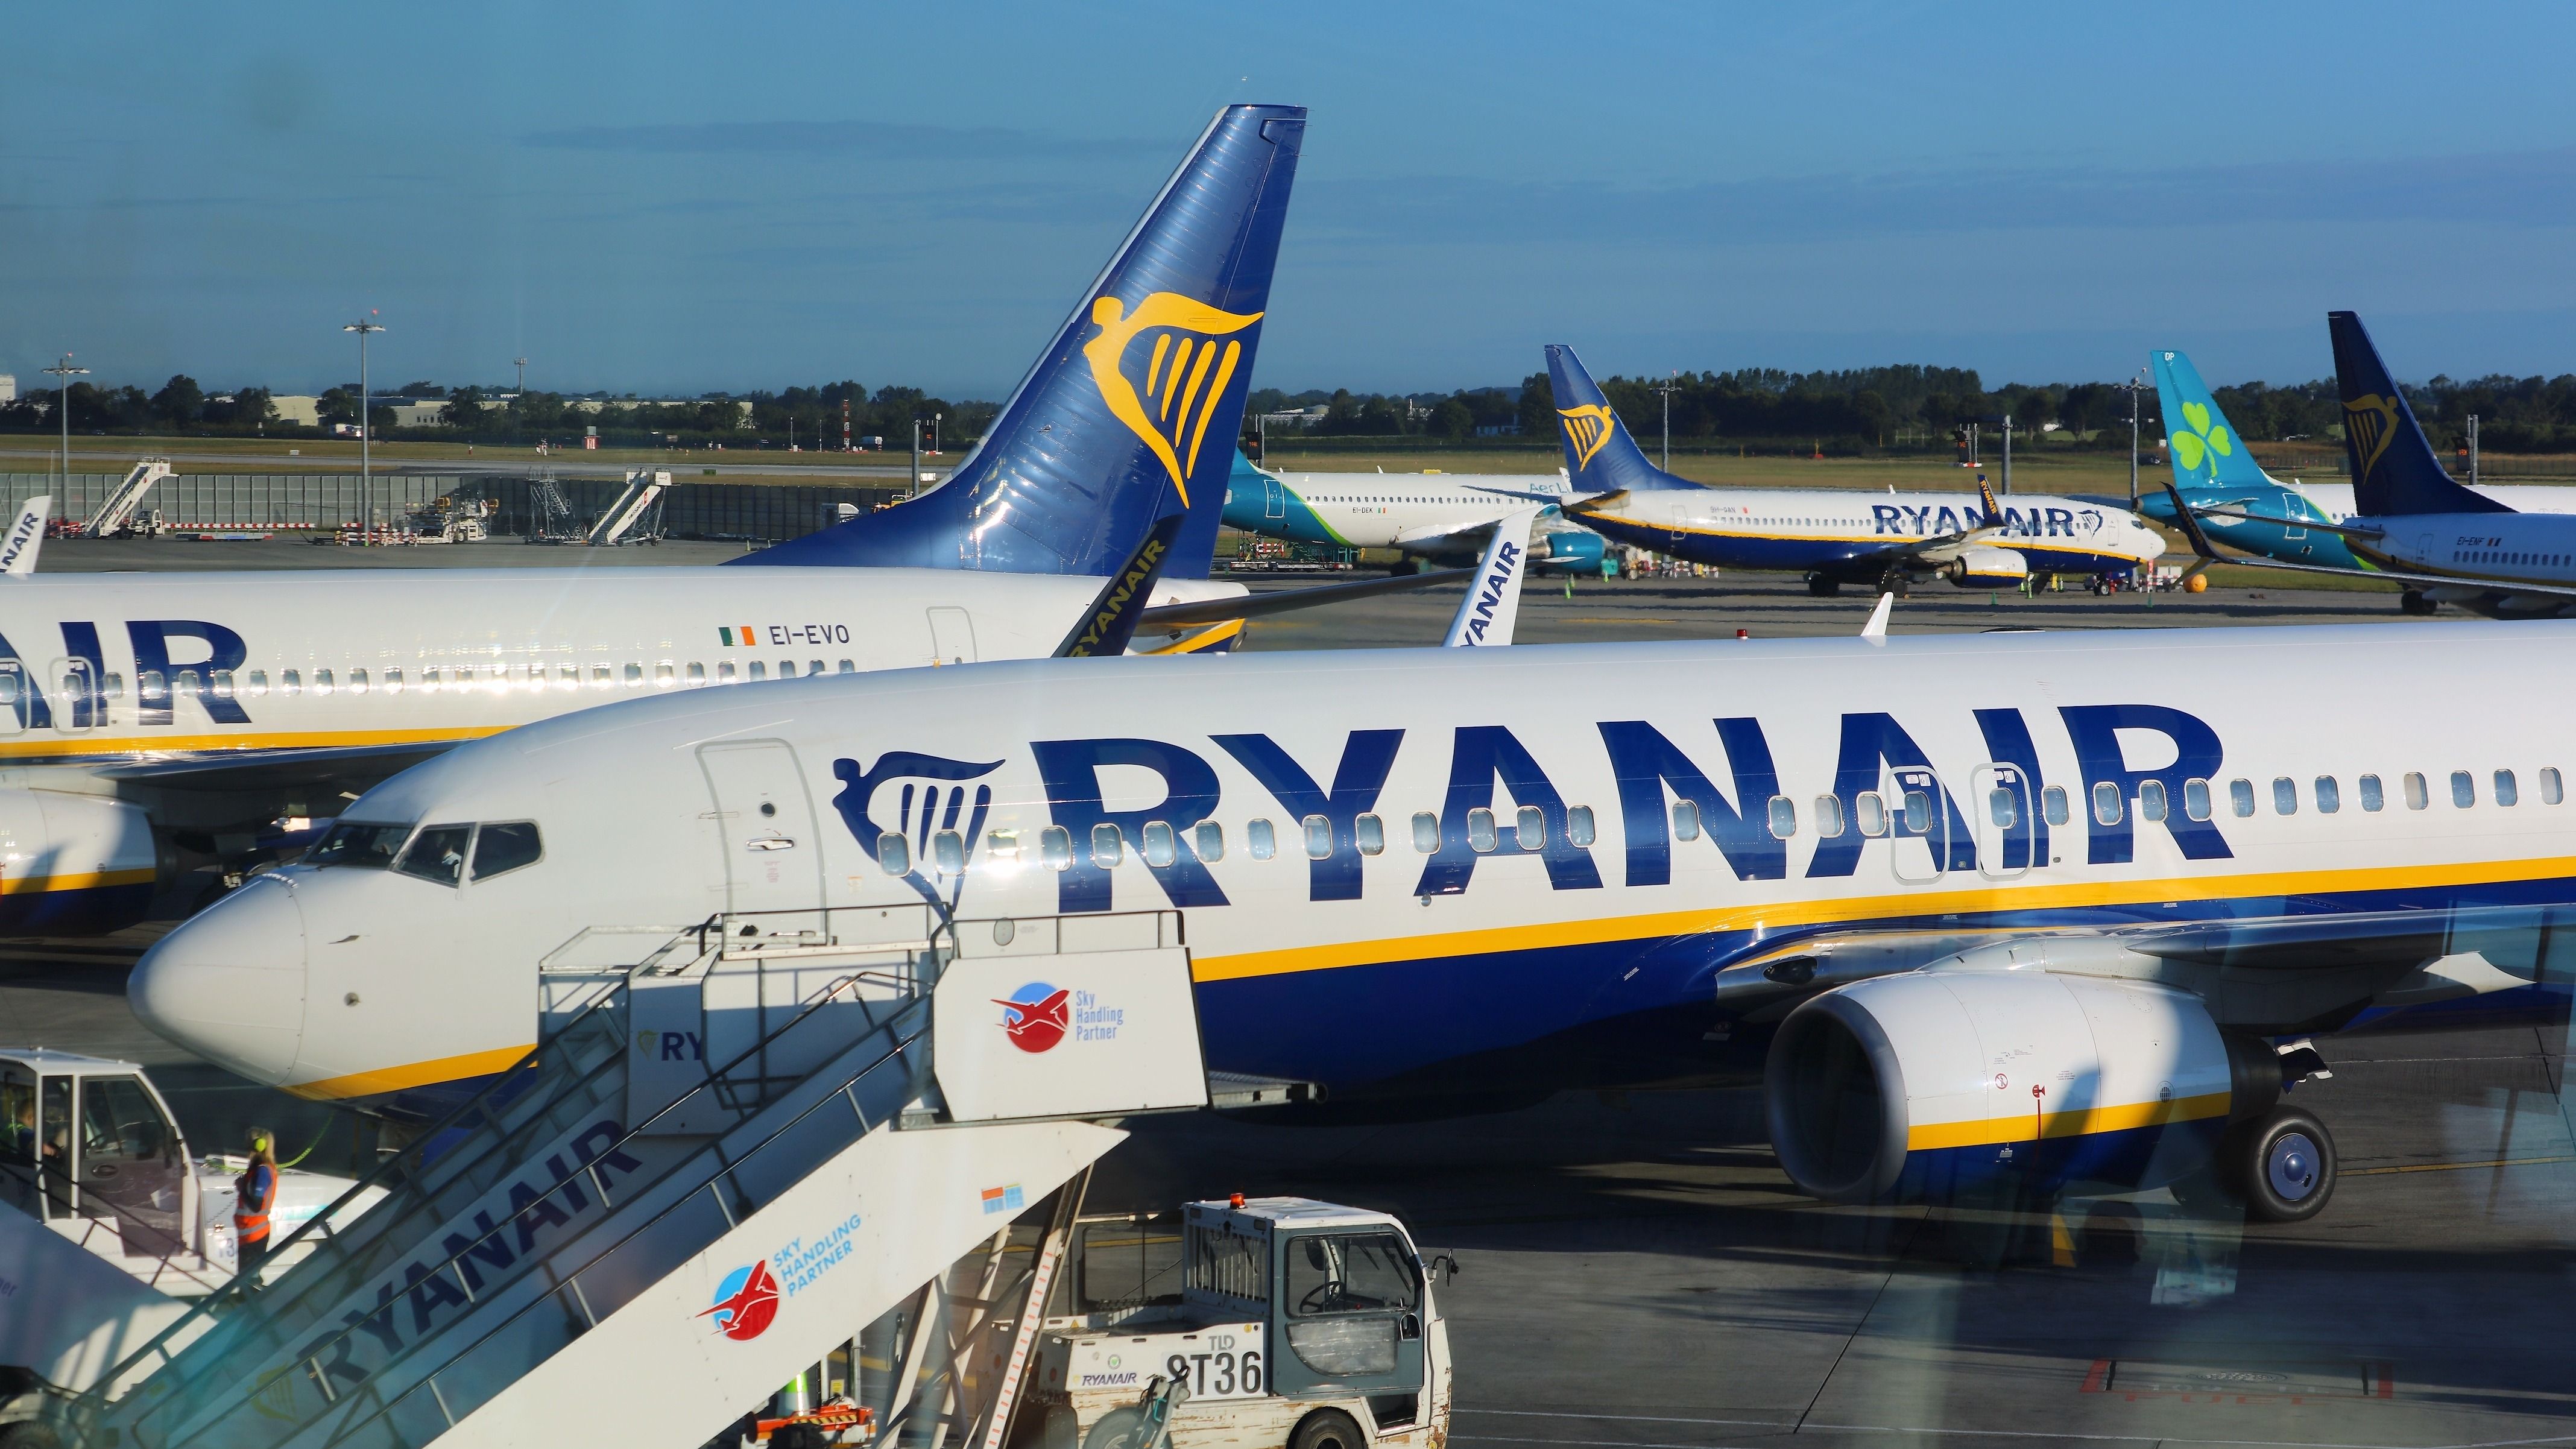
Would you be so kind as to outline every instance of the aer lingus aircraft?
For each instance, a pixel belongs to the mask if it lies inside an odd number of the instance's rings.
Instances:
[[[1528,1101],[1554,1090],[1764,1082],[1778,1154],[1799,1187],[1828,1199],[2176,1182],[2237,1193],[2267,1217],[2313,1214],[2334,1186],[2332,1136],[2284,1095],[2324,1066],[2307,1038],[2439,1003],[2498,1011],[2551,1005],[2534,981],[2576,928],[2576,748],[2557,724],[2576,625],[2392,624],[1061,660],[843,677],[634,700],[460,747],[368,791],[305,862],[256,879],[160,941],[130,979],[132,1006],[156,1032],[255,1081],[393,1116],[432,1114],[518,1058],[537,1037],[539,959],[593,933],[698,922],[747,951],[836,939],[898,904],[992,949],[1114,928],[1117,913],[1171,912],[1158,939],[1189,950],[1209,1067],[1318,1090],[1322,1110],[1425,1114]],[[2365,677],[2406,680],[2319,731],[2314,710]],[[1090,1001],[1076,1022],[1115,1023],[1117,1001]]]
[[[1555,516],[1554,502],[1572,497],[1559,475],[1493,474],[1272,472],[1246,462],[1238,467],[1230,481],[1223,521],[1227,526],[1273,538],[1339,547],[1394,549],[1413,561],[1474,561],[1493,539],[1497,523],[1537,502],[1548,505],[1535,532],[1535,566],[1550,572],[1597,574],[1604,570],[1606,550],[1600,535]]]
[[[988,434],[945,485],[917,499],[719,567],[640,570],[453,570],[9,577],[0,597],[0,933],[99,932],[136,920],[175,860],[212,858],[235,870],[257,859],[273,818],[331,815],[343,796],[453,743],[613,700],[776,678],[1047,655],[1159,518],[1186,516],[1155,597],[1173,603],[1241,597],[1241,585],[1205,581],[1301,143],[1303,109],[1237,104],[1220,111],[1033,365]],[[1202,622],[1178,642],[1149,634],[1149,648],[1221,646],[1242,626]]]
[[[2125,576],[2159,557],[2163,538],[2124,509],[2074,499],[2022,494],[2004,499],[2000,520],[1989,522],[1977,495],[1928,493],[1878,494],[1836,489],[1745,489],[1703,486],[1656,468],[1646,458],[1570,347],[1551,345],[1547,351],[1569,477],[1579,497],[1564,504],[1564,515],[1618,542],[1721,568],[1804,572],[1812,593],[1829,597],[1849,582],[1873,585],[1881,592],[1902,592],[1908,583],[1938,577],[1960,587],[2018,586],[2025,578]]]

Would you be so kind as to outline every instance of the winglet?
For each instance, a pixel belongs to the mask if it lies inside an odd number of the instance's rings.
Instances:
[[[1108,579],[1084,617],[1053,653],[1054,658],[1114,657],[1123,654],[1135,634],[1176,539],[1189,517],[1186,513],[1172,513],[1159,520],[1120,570]]]
[[[1893,592],[1881,593],[1870,617],[1860,632],[1859,637],[1875,641],[1885,639],[1895,597]]]
[[[2516,511],[2454,482],[2440,464],[2402,392],[2393,381],[2356,313],[2340,311],[2327,314],[2344,416],[2345,438],[2358,511],[2373,516],[2437,513],[2491,513]]]
[[[1492,539],[1443,641],[1446,647],[1505,647],[1512,642],[1523,581],[1527,570],[1530,534],[1540,511],[1536,508],[1517,510],[1496,523]]]
[[[0,574],[15,576],[32,575],[35,570],[53,500],[50,495],[39,495],[26,501],[0,545]]]
[[[1994,528],[2006,526],[2006,519],[1985,473],[1979,472],[1976,477],[1982,508],[1981,527]]]

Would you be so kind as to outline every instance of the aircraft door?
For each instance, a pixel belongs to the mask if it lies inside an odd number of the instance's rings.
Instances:
[[[18,659],[0,659],[0,736],[15,735],[24,732],[31,714],[40,706],[30,694],[38,685]]]
[[[714,808],[700,818],[709,822],[723,862],[727,913],[809,911],[823,907],[823,848],[803,774],[791,746],[779,740],[726,741],[702,746],[698,752]],[[776,929],[801,929],[796,923],[781,920]]]
[[[2018,766],[1999,762],[1980,765],[1971,774],[1968,806],[1979,874],[1991,879],[2014,879],[2025,873],[2031,864],[2034,802],[2030,780]]]
[[[1264,492],[1264,518],[1268,521],[1285,521],[1286,514],[1284,486],[1279,479],[1265,476],[1263,480]]]
[[[1950,815],[1942,782],[1933,770],[1901,766],[1890,771],[1898,788],[1889,801],[1893,872],[1900,881],[1919,884],[1937,882],[1946,875],[1951,859]]]
[[[974,662],[976,658],[975,639],[970,615],[963,607],[930,607],[927,612],[932,636],[933,662],[941,665]]]

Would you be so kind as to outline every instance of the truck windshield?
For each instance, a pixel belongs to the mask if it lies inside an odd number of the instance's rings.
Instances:
[[[358,866],[381,869],[390,865],[411,830],[411,825],[342,821],[335,824],[306,857],[307,863],[317,866]]]
[[[1305,1236],[1290,1244],[1286,1274],[1287,1298],[1294,1316],[1413,1311],[1418,1305],[1418,1284],[1400,1239],[1391,1232]]]

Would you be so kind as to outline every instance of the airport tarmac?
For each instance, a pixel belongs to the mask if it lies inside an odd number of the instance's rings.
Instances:
[[[1832,1446],[2218,1445],[2495,1446],[2576,1442],[2576,1383],[2567,1310],[2576,1274],[2576,1147],[2563,1096],[2565,1028],[2325,1039],[2334,1074],[2298,1095],[2334,1129],[2346,1177],[2323,1215],[2295,1226],[2196,1225],[2199,1306],[2167,1305],[2182,1229],[2159,1193],[2137,1206],[2144,1238],[2071,1228],[2076,1264],[2055,1264],[2044,1218],[2007,1242],[1979,1215],[1824,1206],[1795,1195],[1770,1155],[1754,1091],[1564,1096],[1524,1111],[1419,1124],[1289,1127],[1196,1115],[1145,1120],[1103,1166],[1091,1206],[1140,1209],[1229,1191],[1312,1194],[1397,1211],[1427,1249],[1455,1252],[1463,1271],[1445,1290],[1458,1368],[1456,1443],[1508,1449],[1712,1449],[1792,1438]],[[316,1167],[348,1171],[369,1149],[347,1120],[192,1061],[135,1023],[121,993],[125,973],[162,924],[100,941],[0,944],[0,1028],[13,1038],[144,1061],[202,1151],[231,1146],[257,1120]],[[1871,598],[1812,599],[1794,577],[1532,585],[1518,637],[1529,642],[1843,633],[1858,630]],[[1896,630],[2377,621],[2396,618],[2394,595],[2340,592],[2131,596],[1967,594],[1934,584],[1897,605]],[[46,568],[678,564],[738,556],[733,544],[591,551],[514,545],[363,551],[293,545],[52,542]],[[1386,647],[1435,641],[1460,595],[1455,586],[1263,623],[1252,647]],[[1403,1030],[1402,1022],[1350,1022],[1350,1031]]]

